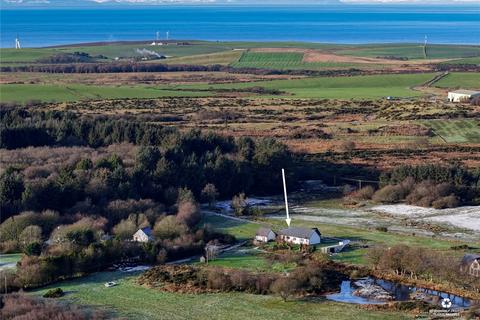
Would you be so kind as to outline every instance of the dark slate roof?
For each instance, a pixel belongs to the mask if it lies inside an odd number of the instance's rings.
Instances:
[[[316,228],[309,229],[307,228],[290,227],[290,228],[283,229],[279,231],[280,236],[281,235],[288,236],[300,238],[309,239],[314,232],[318,233],[318,235],[321,235],[318,229]]]
[[[480,260],[480,255],[478,254],[465,254],[462,260],[462,265],[470,265],[473,261],[478,260]]]
[[[262,227],[258,229],[256,233],[257,236],[266,236],[264,237],[268,236],[268,234],[272,231],[273,233],[272,229],[263,227]]]
[[[151,237],[152,235],[152,231],[150,227],[145,227],[143,228],[140,229],[148,236]]]

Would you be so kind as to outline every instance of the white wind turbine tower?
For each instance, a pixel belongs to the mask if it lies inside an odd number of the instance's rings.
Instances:
[[[166,34],[166,39],[168,42],[169,38],[169,31],[167,31]]]
[[[20,41],[18,37],[18,34],[15,39],[15,49],[21,49],[21,46]]]

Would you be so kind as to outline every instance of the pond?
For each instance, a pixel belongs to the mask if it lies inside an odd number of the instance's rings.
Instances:
[[[471,303],[469,299],[444,292],[404,285],[402,284],[384,280],[371,278],[367,278],[362,280],[370,282],[374,285],[378,286],[393,296],[393,301],[406,301],[411,300],[411,296],[414,295],[432,297],[438,297],[440,301],[444,298],[449,298],[454,307],[469,307]],[[336,293],[325,296],[329,300],[346,303],[361,304],[381,304],[386,303],[386,301],[372,298],[362,297],[353,294],[357,287],[351,280],[346,280],[341,282],[340,291]]]

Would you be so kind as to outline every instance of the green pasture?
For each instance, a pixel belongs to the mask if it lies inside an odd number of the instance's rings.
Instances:
[[[435,133],[437,135],[441,137],[443,141],[450,143],[480,143],[480,120],[476,119],[464,119],[462,120],[434,120],[422,121],[423,124],[430,127]]]
[[[232,89],[247,88],[258,86],[270,89],[275,89],[283,91],[296,98],[320,98],[343,99],[374,99],[388,96],[403,97],[413,97],[422,95],[423,93],[410,89],[415,86],[420,85],[434,77],[434,73],[424,73],[426,74],[379,75],[363,76],[341,77],[322,77],[282,80],[264,81],[244,83],[222,84],[213,85],[201,84],[179,86],[177,87],[190,90],[203,89]]]
[[[338,50],[334,53],[346,55],[370,57],[383,57],[387,56],[404,57],[410,59],[424,59],[423,43],[419,44],[388,44],[357,46],[355,48],[343,49]],[[427,59],[448,59],[474,57],[480,56],[480,46],[454,45],[440,45],[432,44],[427,46]]]
[[[391,232],[384,232],[373,229],[352,227],[340,225],[324,224],[316,222],[301,220],[292,215],[292,226],[305,227],[309,228],[316,227],[321,231],[323,237],[332,238],[349,239],[361,244],[374,245],[383,245],[390,246],[398,244],[403,244],[411,246],[427,247],[432,249],[441,250],[448,250],[453,246],[463,244],[463,242],[457,241],[440,239],[431,237],[410,235]],[[251,222],[240,221],[218,216],[207,216],[205,221],[220,231],[231,234],[240,239],[253,239],[257,230],[262,225]],[[335,260],[340,260],[347,263],[366,264],[367,262],[364,255],[368,249],[351,248],[335,256]],[[287,227],[285,223],[282,219],[262,218],[259,222],[276,230]],[[480,246],[480,242],[472,245]],[[227,262],[235,264],[240,262]]]
[[[208,93],[202,92],[178,91],[162,90],[155,87],[139,86],[96,86],[77,84],[67,84],[63,85],[49,84],[5,84],[0,86],[0,102],[14,102],[24,103],[28,101],[36,100],[49,102],[54,101],[60,102],[65,101],[92,100],[134,98],[178,97],[203,96],[208,95]]]
[[[0,270],[5,267],[9,268],[14,264],[15,264],[20,260],[23,255],[22,253],[16,253],[12,254],[0,254]]]
[[[347,63],[325,62],[321,62],[309,63],[303,62],[303,53],[297,52],[244,52],[238,61],[231,64],[231,66],[238,68],[250,68],[273,69],[279,70],[283,69],[292,70],[301,69],[316,70],[324,68],[330,68],[334,67],[343,68],[360,66],[359,64]]]
[[[201,65],[209,65],[218,64],[227,65],[235,62],[239,59],[242,54],[242,50],[232,50],[228,51],[225,51],[208,54],[195,55],[172,58],[169,58],[165,60],[162,60],[162,63],[171,64],[178,64]]]
[[[463,59],[450,60],[446,62],[441,63],[444,64],[467,64],[480,65],[480,57],[473,57],[469,58],[461,58]]]
[[[464,72],[454,72],[456,73],[451,73],[444,77],[434,84],[435,87],[448,88],[476,89],[480,89],[480,73],[468,72],[470,73]]]
[[[0,49],[0,63],[4,64],[17,63],[31,63],[40,58],[44,58],[55,54],[62,53],[85,52],[93,56],[103,55],[109,59],[113,59],[117,57],[122,58],[136,57],[142,55],[135,50],[140,49],[145,49],[156,52],[162,55],[176,57],[209,54],[229,50],[230,48],[213,43],[197,43],[195,42],[190,45],[175,45],[151,46],[149,42],[135,44],[119,44],[78,46],[74,46],[50,48],[24,48],[20,49],[4,48]]]
[[[60,287],[67,293],[61,300],[74,302],[113,311],[115,315],[129,319],[166,319],[170,320],[199,319],[219,320],[228,319],[232,320],[257,319],[291,319],[308,320],[312,319],[339,320],[388,319],[397,320],[410,318],[402,313],[396,312],[368,311],[353,305],[337,303],[322,299],[315,301],[292,299],[286,302],[274,296],[238,293],[191,294],[169,293],[147,288],[140,286],[135,283],[136,276],[117,272],[101,272],[78,279],[60,282],[50,286],[30,292],[35,295],[43,295],[48,289]],[[107,289],[103,284],[109,281],[117,281],[118,285]]]

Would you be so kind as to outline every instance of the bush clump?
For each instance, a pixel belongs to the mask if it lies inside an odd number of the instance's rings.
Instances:
[[[54,288],[56,289],[51,289],[46,292],[43,296],[45,298],[58,298],[63,296],[64,295],[64,291],[60,288]]]

